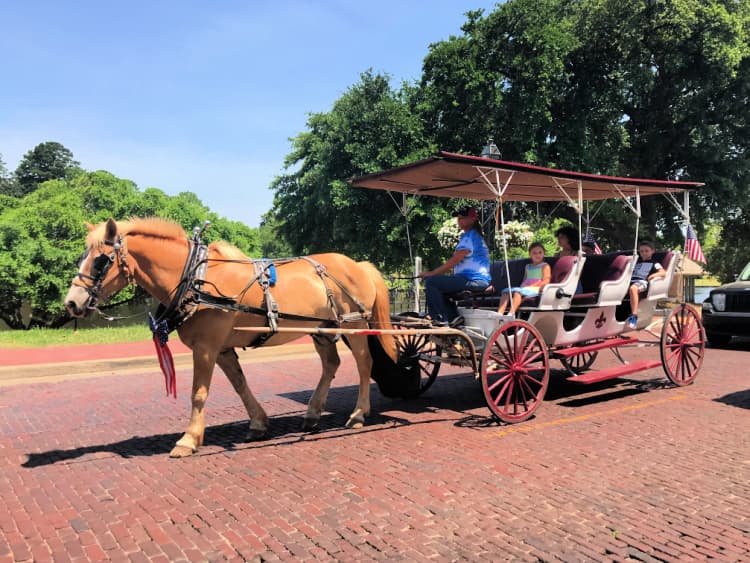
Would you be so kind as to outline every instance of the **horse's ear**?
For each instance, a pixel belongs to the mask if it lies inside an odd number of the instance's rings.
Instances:
[[[88,222],[85,223],[85,224],[89,232],[93,231],[95,227],[96,226]]]
[[[114,240],[117,233],[117,225],[115,221],[111,218],[107,220],[105,228],[105,240]]]

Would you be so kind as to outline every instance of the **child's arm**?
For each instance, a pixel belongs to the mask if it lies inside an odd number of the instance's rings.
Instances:
[[[549,264],[545,263],[545,264],[542,270],[542,279],[539,285],[540,289],[544,287],[551,282],[551,268]]]
[[[648,276],[648,281],[654,280],[655,279],[664,278],[666,275],[666,270],[658,263],[654,266],[659,269],[657,269]]]

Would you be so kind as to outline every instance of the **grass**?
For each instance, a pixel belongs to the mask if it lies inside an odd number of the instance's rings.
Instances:
[[[80,329],[76,331],[69,329],[42,329],[20,330],[6,330],[0,331],[0,348],[20,348],[54,346],[94,344],[102,344],[145,341],[151,339],[151,332],[147,325],[134,325],[132,326],[124,326]]]
[[[716,277],[710,276],[704,276],[695,280],[695,287],[709,287],[718,286],[722,284]]]

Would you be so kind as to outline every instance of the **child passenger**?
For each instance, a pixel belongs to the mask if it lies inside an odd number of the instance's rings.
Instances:
[[[654,246],[650,241],[642,241],[639,246],[639,257],[635,265],[631,279],[631,284],[629,290],[631,314],[627,321],[628,328],[633,329],[636,327],[638,320],[637,314],[639,301],[639,292],[648,290],[649,282],[656,279],[665,277],[666,271],[659,262],[653,260]]]
[[[511,311],[516,311],[524,297],[538,295],[543,287],[549,283],[551,278],[551,269],[549,264],[544,262],[545,252],[544,246],[539,242],[534,242],[529,247],[529,255],[531,259],[531,263],[526,265],[524,277],[520,287],[507,288],[503,290],[501,300],[498,311],[499,314],[505,314],[512,292],[512,304]]]

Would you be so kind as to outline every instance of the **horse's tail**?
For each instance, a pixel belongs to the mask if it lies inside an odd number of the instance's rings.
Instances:
[[[390,305],[388,289],[379,270],[371,263],[366,261],[357,263],[371,279],[376,289],[376,297],[372,309],[372,319],[371,323],[374,328],[388,330],[392,329],[390,317]],[[393,362],[397,362],[397,345],[394,336],[390,334],[384,335],[380,334],[378,338],[384,351]]]

